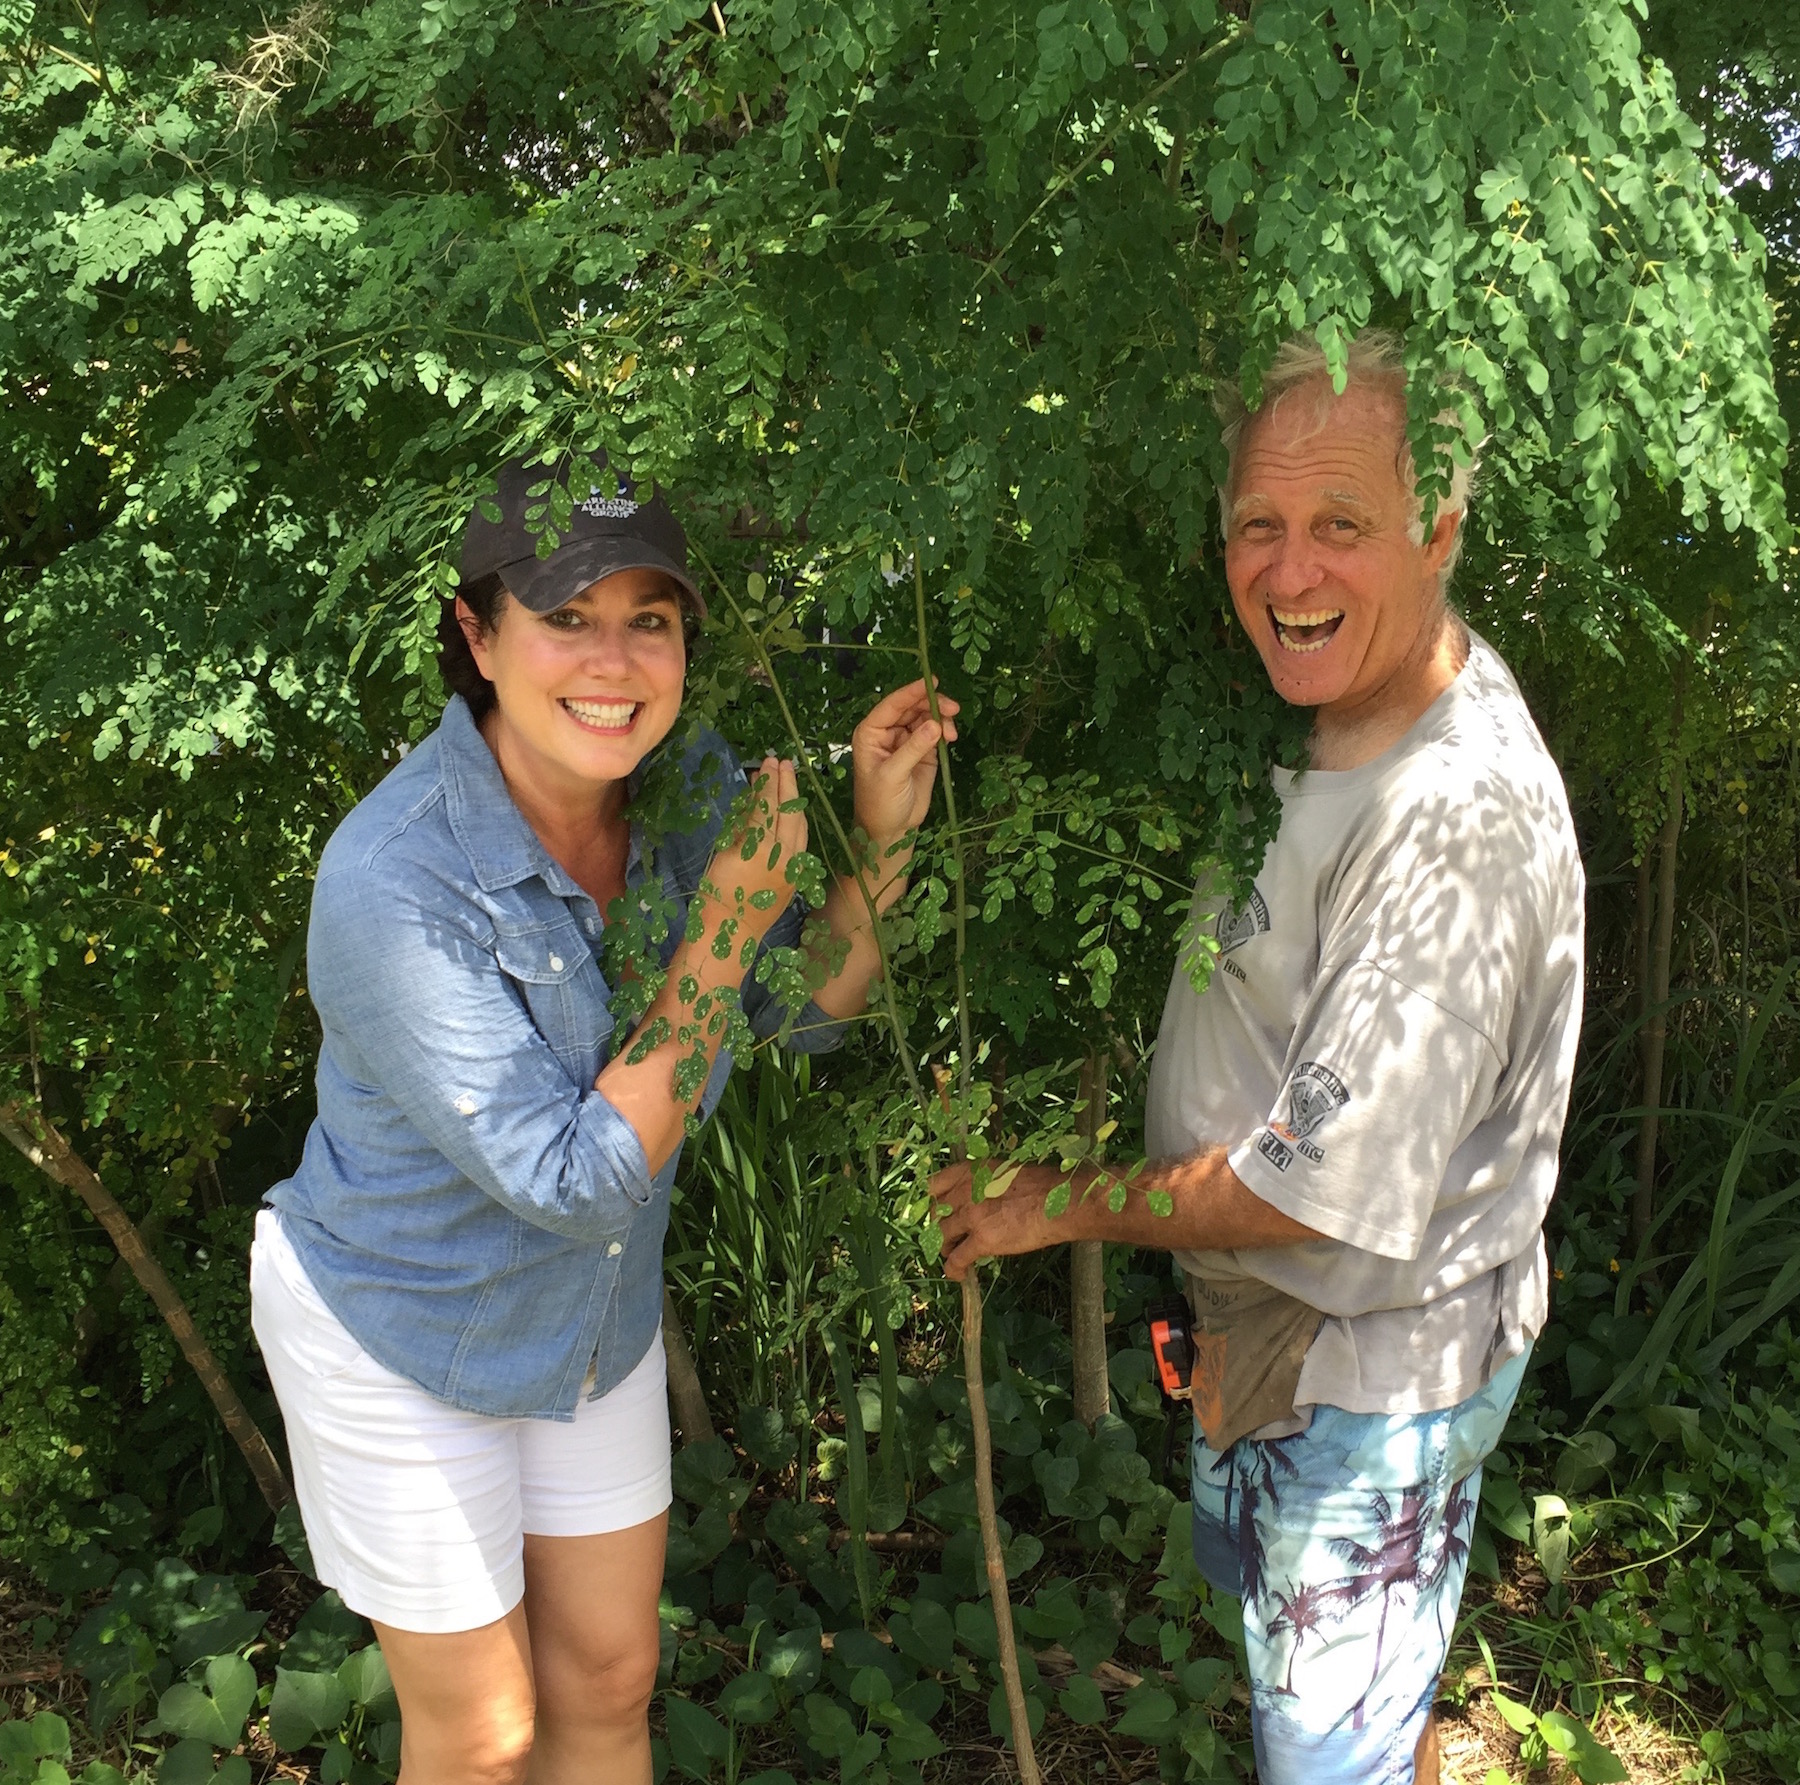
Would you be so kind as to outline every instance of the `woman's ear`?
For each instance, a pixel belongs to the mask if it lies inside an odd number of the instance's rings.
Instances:
[[[488,635],[480,620],[464,599],[458,595],[455,601],[455,616],[477,668],[484,676],[488,676]]]

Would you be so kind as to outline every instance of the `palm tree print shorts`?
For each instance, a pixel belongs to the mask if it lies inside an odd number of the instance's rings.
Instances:
[[[1280,1440],[1241,1439],[1223,1454],[1210,1448],[1196,1428],[1192,1451],[1195,1559],[1214,1588],[1241,1597],[1252,1692],[1254,1737],[1259,1785],[1412,1785],[1414,1752],[1431,1710],[1461,1598],[1484,1460],[1500,1439],[1530,1357],[1529,1348],[1503,1366],[1483,1390],[1452,1408],[1418,1414],[1366,1415],[1319,1405],[1306,1432]]]

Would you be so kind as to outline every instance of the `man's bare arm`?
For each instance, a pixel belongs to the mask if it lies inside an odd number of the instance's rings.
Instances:
[[[965,1164],[948,1167],[934,1176],[930,1189],[939,1202],[946,1275],[959,1280],[977,1258],[1014,1255],[1072,1241],[1095,1240],[1162,1249],[1224,1250],[1288,1245],[1327,1237],[1284,1214],[1250,1190],[1229,1166],[1227,1148],[1215,1145],[1174,1160],[1147,1163],[1132,1174],[1086,1166],[1069,1175],[1052,1166],[1023,1166],[997,1197],[991,1188],[982,1203],[971,1202],[971,1168]],[[1066,1181],[1072,1185],[1069,1206],[1059,1217],[1048,1216],[1044,1205],[1053,1188]],[[1173,1207],[1167,1216],[1152,1212],[1151,1194],[1167,1194]],[[1116,1214],[1109,1206],[1109,1188],[1122,1183],[1126,1202]]]

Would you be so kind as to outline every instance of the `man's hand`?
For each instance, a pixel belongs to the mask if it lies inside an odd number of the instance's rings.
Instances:
[[[1085,1162],[1069,1173],[1051,1165],[998,1166],[999,1193],[991,1186],[980,1204],[971,1201],[971,1166],[960,1163],[937,1172],[930,1181],[942,1228],[945,1274],[960,1281],[978,1258],[1012,1255],[1095,1238],[1128,1245],[1170,1250],[1226,1250],[1277,1247],[1329,1238],[1258,1197],[1231,1170],[1226,1148],[1215,1145],[1176,1160],[1101,1168]],[[1052,1188],[1067,1181],[1071,1186],[1069,1206],[1061,1216],[1049,1217],[1043,1207]],[[1116,1212],[1108,1206],[1109,1182],[1127,1187],[1124,1203]]]
[[[959,1282],[980,1258],[1019,1255],[1079,1238],[1069,1214],[1053,1219],[1045,1213],[1045,1200],[1055,1186],[1069,1180],[1070,1175],[1051,1165],[1003,1166],[979,1203],[972,1201],[972,1166],[964,1162],[946,1167],[933,1175],[928,1188],[936,1201],[943,1239],[942,1265],[948,1277]],[[1085,1174],[1077,1167],[1075,1197]]]

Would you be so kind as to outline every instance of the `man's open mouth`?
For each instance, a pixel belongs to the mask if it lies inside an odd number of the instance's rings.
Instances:
[[[1269,611],[1276,637],[1284,649],[1300,654],[1312,653],[1323,649],[1331,640],[1343,619],[1344,609],[1324,609],[1297,611],[1283,611],[1271,605]]]
[[[610,701],[563,699],[560,704],[587,729],[615,732],[629,730],[642,704],[626,701]]]

